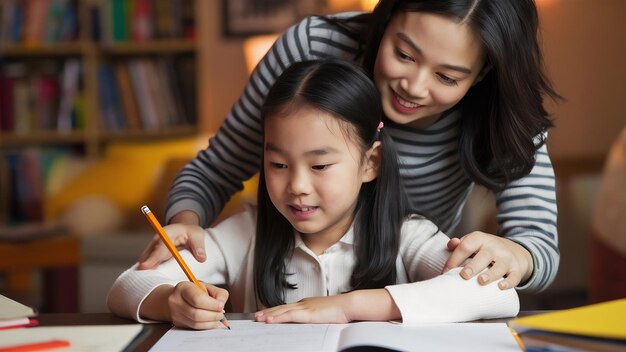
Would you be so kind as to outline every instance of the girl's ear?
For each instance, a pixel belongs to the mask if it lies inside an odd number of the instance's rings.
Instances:
[[[362,182],[365,183],[372,181],[378,177],[380,165],[381,165],[382,151],[382,145],[380,141],[376,141],[369,150],[365,153],[365,159],[363,165],[364,168],[362,178]]]

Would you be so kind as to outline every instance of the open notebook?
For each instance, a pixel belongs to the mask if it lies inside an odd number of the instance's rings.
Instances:
[[[349,324],[269,324],[240,320],[230,320],[232,330],[221,329],[204,331],[183,330],[172,328],[152,347],[151,352],[170,351],[253,351],[257,352],[268,351],[355,351],[365,346],[369,346],[404,351],[431,351],[435,350],[458,351],[483,351],[520,352],[519,347],[505,323],[466,323],[405,325],[383,322],[365,322]]]

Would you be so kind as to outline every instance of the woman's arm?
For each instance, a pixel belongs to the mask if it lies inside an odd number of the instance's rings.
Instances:
[[[208,227],[221,211],[232,195],[243,188],[243,181],[248,179],[258,171],[262,149],[262,130],[260,114],[260,108],[270,87],[284,70],[294,62],[305,60],[309,57],[308,38],[308,21],[306,18],[283,33],[254,70],[241,96],[230,111],[217,132],[210,140],[208,148],[199,152],[197,156],[181,170],[170,189],[165,221],[170,224],[181,211],[191,211],[197,215],[200,227]]]
[[[464,267],[472,272],[463,272],[463,277],[468,278],[472,277],[489,265],[491,266],[478,281],[484,284],[498,280],[504,275],[509,276],[500,284],[505,288],[518,286],[521,282],[520,290],[538,291],[547,288],[554,279],[558,268],[560,256],[558,247],[556,199],[554,174],[545,144],[538,150],[536,164],[528,176],[510,183],[504,190],[496,195],[500,239],[494,235],[476,232],[465,236],[461,241],[451,239],[450,248],[455,250],[446,266],[450,268],[459,265],[473,254],[473,259]]]

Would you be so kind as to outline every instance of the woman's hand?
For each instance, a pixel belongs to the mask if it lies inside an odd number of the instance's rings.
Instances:
[[[344,311],[349,303],[349,294],[340,294],[342,295],[305,298],[296,303],[282,305],[266,309],[255,313],[254,318],[256,322],[277,323],[295,322],[300,323],[347,323],[351,321]]]
[[[386,289],[370,289],[366,290],[358,290],[343,294],[332,296],[305,298],[296,303],[282,305],[266,309],[255,313],[255,321],[270,323],[284,323],[288,322],[309,323],[348,323],[355,320],[378,320],[382,321],[400,319],[401,315],[391,296]]]
[[[170,321],[176,326],[182,328],[189,328],[199,330],[204,330],[225,327],[220,321],[224,316],[224,306],[229,296],[228,291],[212,285],[204,283],[206,290],[200,290],[194,283],[185,281],[187,282],[181,282],[174,287],[169,285],[161,285],[151,292],[140,306],[140,314],[143,318],[166,321]]]
[[[204,244],[204,229],[197,225],[171,224],[163,228],[175,246],[189,249],[196,259],[200,262],[206,261],[206,254]],[[151,269],[173,257],[158,235],[156,234],[140,256],[138,270]]]
[[[508,239],[482,232],[476,231],[462,237],[461,239],[453,238],[448,242],[448,249],[453,251],[444,268],[444,272],[454,267],[461,266],[463,262],[470,258],[472,259],[466,264],[460,275],[465,279],[469,279],[489,267],[490,268],[478,277],[478,283],[485,285],[506,276],[506,278],[498,283],[499,288],[503,290],[517,286],[521,282],[529,279],[533,271],[533,262],[531,254],[521,245]]]

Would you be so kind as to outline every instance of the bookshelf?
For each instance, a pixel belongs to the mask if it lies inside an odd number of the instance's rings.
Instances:
[[[165,139],[196,135],[202,130],[201,112],[207,103],[198,98],[205,87],[196,79],[203,70],[197,30],[211,28],[204,24],[200,25],[199,8],[206,7],[202,0],[6,0],[0,2],[0,226],[39,220],[40,211],[35,211],[34,217],[14,215],[15,201],[21,197],[38,197],[32,194],[42,185],[16,185],[22,181],[42,183],[47,165],[43,160],[57,155],[74,154],[90,159],[97,159],[108,143],[116,141],[133,141]],[[32,150],[57,150],[50,155],[42,156],[38,166],[31,166]],[[37,178],[24,177],[25,169],[39,173]],[[23,153],[30,154],[23,162],[20,157]],[[16,163],[28,164],[23,170]]]

